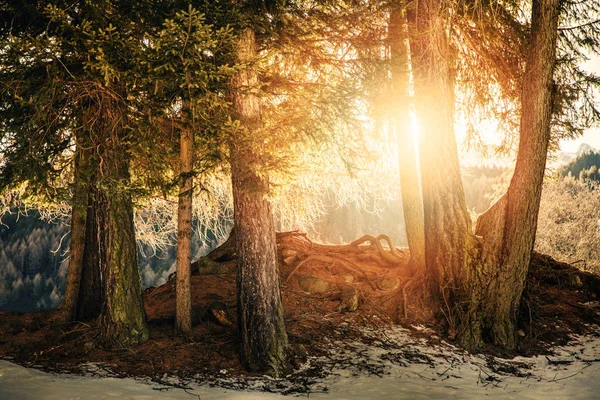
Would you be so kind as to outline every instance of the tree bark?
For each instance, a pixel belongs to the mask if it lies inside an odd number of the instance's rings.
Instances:
[[[176,303],[176,327],[178,331],[188,336],[192,334],[191,307],[190,278],[191,276],[191,245],[192,223],[193,179],[192,173],[193,163],[193,136],[190,130],[182,129],[180,135],[180,165],[178,215],[177,248]]]
[[[420,126],[420,157],[424,212],[425,241],[427,274],[432,285],[433,303],[444,315],[452,334],[459,330],[463,313],[458,306],[462,303],[469,275],[468,264],[472,238],[470,218],[467,211],[460,172],[457,147],[453,126],[453,90],[449,62],[450,54],[447,20],[448,5],[446,1],[422,0],[417,3],[414,16],[411,20],[411,44],[417,113]]]
[[[98,227],[101,244],[101,249],[106,249],[106,253],[101,255],[101,259],[105,298],[100,318],[101,336],[106,345],[121,347],[135,346],[147,340],[149,336],[143,303],[133,218],[133,206],[131,196],[127,188],[129,181],[129,167],[126,149],[118,132],[113,131],[104,143],[102,170],[103,180],[97,201],[106,206],[107,214]]]
[[[99,233],[98,227],[102,225],[103,218],[106,218],[106,205],[99,202],[98,197],[98,191],[95,187],[95,178],[92,177],[90,185],[86,223],[85,251],[81,276],[81,281],[77,311],[77,320],[85,322],[95,320],[100,315],[104,299],[103,285],[101,279],[101,268],[102,262],[100,258],[105,252],[106,248]]]
[[[237,291],[238,331],[240,342],[240,354],[243,362],[250,371],[258,371],[280,376],[288,370],[287,353],[287,336],[285,331],[276,250],[276,240],[272,210],[269,202],[265,197],[269,189],[269,183],[264,173],[258,173],[261,165],[260,148],[260,137],[261,118],[259,98],[251,92],[258,86],[258,76],[252,66],[247,66],[233,78],[232,87],[233,105],[241,123],[241,127],[232,140],[230,161],[231,167],[234,208],[235,233],[237,253]],[[238,44],[238,61],[242,64],[252,64],[257,53],[254,32],[247,28],[242,34]]]
[[[532,0],[532,21],[530,45],[522,88],[521,103],[520,140],[515,171],[506,195],[477,221],[477,234],[484,237],[484,249],[483,253],[486,263],[493,265],[496,278],[488,290],[486,306],[480,319],[481,329],[487,330],[493,342],[508,348],[514,348],[516,344],[515,329],[518,311],[534,245],[550,132],[552,101],[553,73],[556,57],[556,45],[558,33],[558,22],[560,10],[560,0]],[[492,232],[501,228],[502,235]],[[492,274],[491,267],[487,266],[488,274]]]
[[[404,7],[404,1],[401,7],[393,7],[390,11],[389,33],[391,57],[391,65],[393,97],[397,104],[395,108],[394,129],[396,133],[403,209],[408,244],[410,252],[409,268],[413,274],[425,271],[425,244],[423,206],[419,182],[417,152],[415,139],[412,133],[412,126],[410,114],[410,53],[407,22]]]
[[[549,138],[551,115],[552,75],[555,61],[559,0],[533,1],[531,41],[522,90],[522,108],[519,151],[514,175],[507,194],[482,215],[477,224],[477,237],[471,234],[470,221],[465,207],[455,140],[452,130],[452,93],[451,54],[449,50],[446,25],[448,4],[427,0],[420,0],[416,10],[415,35],[411,35],[415,69],[415,88],[422,131],[421,162],[424,203],[427,266],[441,310],[449,325],[463,346],[471,350],[480,350],[487,341],[511,350],[516,346],[516,320],[533,247]],[[435,115],[427,115],[428,110],[435,110]]]
[[[69,256],[69,263],[63,309],[65,322],[69,322],[77,319],[77,310],[84,259],[86,231],[86,221],[88,209],[89,186],[88,177],[88,173],[89,155],[86,150],[78,146],[75,153],[74,166],[74,187],[72,203],[71,226],[71,236]]]
[[[97,221],[105,212],[99,209],[99,205],[96,200],[95,187],[95,175],[94,168],[97,168],[97,162],[89,149],[78,147],[75,156],[75,180],[72,210],[70,255],[64,304],[65,322],[76,321],[90,321],[95,319],[99,316],[103,300],[102,286],[100,280],[100,250]]]

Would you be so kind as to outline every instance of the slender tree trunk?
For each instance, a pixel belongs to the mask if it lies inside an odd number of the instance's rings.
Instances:
[[[412,133],[412,126],[410,114],[410,97],[409,93],[410,69],[410,50],[408,42],[408,27],[404,7],[393,7],[390,12],[389,34],[392,66],[391,70],[392,74],[394,98],[397,102],[395,117],[393,121],[397,139],[403,211],[404,215],[407,239],[410,251],[410,268],[413,273],[425,272],[425,245],[423,207],[419,182],[417,154],[415,139]]]
[[[237,254],[237,291],[238,331],[240,342],[240,353],[243,362],[250,371],[261,371],[277,376],[283,375],[288,368],[287,361],[287,337],[284,326],[273,216],[270,204],[265,197],[269,189],[268,180],[257,171],[261,165],[259,131],[261,124],[260,106],[259,99],[250,92],[256,88],[259,79],[252,67],[247,67],[233,78],[233,104],[241,123],[241,128],[234,139],[231,148],[231,167],[234,208],[235,231]],[[251,64],[256,56],[256,46],[254,32],[249,28],[242,34],[238,44],[238,59],[242,64],[247,63]]]
[[[176,308],[176,329],[187,336],[192,335],[190,282],[191,270],[191,244],[192,222],[193,178],[192,174],[193,162],[193,136],[190,130],[182,129],[180,139],[180,165],[178,213],[177,252]]]
[[[87,151],[78,146],[75,153],[74,168],[74,189],[72,203],[71,226],[71,234],[69,263],[63,308],[65,323],[77,319],[77,307],[78,303],[84,258],[86,231],[86,221],[89,191],[88,172],[89,155]]]
[[[442,311],[452,334],[460,328],[462,311],[455,306],[462,303],[468,278],[468,262],[472,239],[470,218],[467,211],[460,172],[457,147],[453,127],[453,97],[449,64],[450,53],[447,24],[448,5],[446,1],[420,0],[417,4],[411,28],[411,44],[417,111],[420,127],[420,157],[424,210],[425,238],[427,273],[433,286],[434,304]]]
[[[553,71],[556,58],[556,47],[560,6],[560,0],[533,0],[532,5],[532,21],[530,45],[522,89],[521,102],[520,140],[515,171],[506,195],[478,220],[477,234],[484,237],[484,258],[487,265],[483,270],[496,276],[485,295],[486,306],[478,318],[481,329],[491,337],[494,343],[510,348],[516,347],[516,322],[522,294],[534,245],[550,132],[552,101]]]
[[[98,200],[102,206],[106,205],[107,214],[99,228],[101,240],[101,249],[106,249],[105,253],[101,255],[101,259],[105,298],[101,316],[101,334],[105,343],[111,346],[127,347],[137,345],[147,340],[149,335],[144,311],[133,218],[133,206],[131,196],[127,188],[129,181],[129,167],[125,149],[118,132],[113,132],[104,146],[102,169],[103,179],[103,188],[99,191]]]

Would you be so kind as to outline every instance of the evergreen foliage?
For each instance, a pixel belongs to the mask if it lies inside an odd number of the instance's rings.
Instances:
[[[0,228],[0,309],[11,311],[28,311],[53,309],[61,302],[64,288],[67,265],[65,261],[65,253],[68,248],[67,226],[60,224],[49,224],[40,218],[38,213],[32,211],[27,215],[9,214],[4,216]]]
[[[594,152],[588,152],[580,155],[570,163],[563,167],[558,172],[558,174],[563,177],[570,176],[581,181],[590,180],[600,182],[600,176],[598,169],[600,166],[600,153]]]

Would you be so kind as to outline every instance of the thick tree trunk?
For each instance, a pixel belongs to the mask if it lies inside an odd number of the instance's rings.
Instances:
[[[415,88],[422,132],[421,159],[423,186],[427,264],[441,307],[450,329],[455,331],[462,345],[471,350],[479,350],[486,342],[512,349],[516,344],[516,319],[534,242],[550,128],[552,83],[552,74],[555,57],[559,0],[533,1],[531,45],[523,85],[520,142],[516,168],[508,193],[480,218],[477,229],[478,238],[471,234],[470,221],[465,207],[455,141],[452,131],[452,75],[449,68],[450,56],[445,26],[447,3],[422,0],[417,5],[415,35],[411,36],[415,70]],[[428,110],[436,110],[434,115],[427,115]]]
[[[77,319],[77,310],[84,259],[86,232],[86,220],[88,209],[89,185],[88,179],[89,179],[88,173],[89,155],[87,151],[78,146],[75,153],[74,166],[74,187],[72,203],[71,226],[71,237],[69,257],[69,263],[63,309],[65,322],[69,322]]]
[[[390,10],[389,36],[391,52],[393,95],[396,102],[394,124],[397,140],[403,210],[408,244],[411,258],[409,264],[412,273],[425,272],[425,245],[423,207],[418,175],[417,144],[413,135],[410,111],[409,79],[410,75],[410,51],[408,41],[408,28],[404,9],[400,7],[395,7]]]
[[[129,181],[128,160],[125,149],[118,134],[113,132],[104,147],[102,168],[103,186],[99,191],[98,200],[101,204],[106,204],[107,215],[98,227],[101,239],[101,249],[106,249],[105,254],[101,254],[101,259],[105,298],[101,316],[101,333],[104,343],[110,346],[126,347],[140,344],[147,340],[149,335],[144,311],[133,218],[133,206],[131,196],[127,188]]]
[[[237,290],[238,330],[240,342],[240,353],[243,362],[250,371],[261,371],[277,376],[283,375],[287,369],[287,336],[285,331],[276,250],[276,240],[273,217],[271,207],[265,196],[269,189],[268,180],[257,171],[261,165],[259,132],[261,120],[259,99],[250,92],[257,87],[258,80],[257,73],[251,67],[247,67],[233,78],[233,104],[241,123],[241,128],[234,139],[231,148],[231,167],[234,208],[234,215],[237,256]],[[241,63],[251,63],[256,55],[256,46],[254,33],[250,28],[242,33],[238,46],[238,58]]]
[[[98,235],[97,220],[103,214],[95,200],[95,177],[94,169],[98,164],[89,150],[78,147],[75,157],[75,180],[72,211],[71,234],[70,254],[64,305],[65,321],[91,321],[99,316],[103,300],[102,286],[100,280],[100,249]]]
[[[466,206],[460,171],[456,141],[453,128],[453,92],[449,63],[450,54],[447,24],[448,4],[444,1],[422,0],[417,3],[411,23],[411,44],[417,113],[420,126],[420,157],[424,211],[425,239],[427,274],[433,286],[431,292],[434,298],[434,305],[442,311],[452,333],[459,330],[464,312],[460,309],[467,286],[469,254],[472,246],[471,223]]]
[[[176,305],[176,327],[178,331],[186,335],[191,335],[192,331],[191,312],[191,298],[190,287],[191,265],[191,245],[192,223],[193,179],[192,173],[193,163],[193,134],[188,130],[181,130],[180,141],[180,165],[178,215],[177,248]]]
[[[486,307],[480,319],[483,329],[487,329],[494,343],[513,349],[516,344],[515,328],[517,315],[534,245],[550,131],[552,100],[553,73],[556,56],[557,33],[560,5],[560,0],[533,0],[532,5],[532,21],[530,45],[522,88],[521,107],[520,140],[515,171],[507,193],[500,201],[480,218],[477,225],[477,234],[484,237],[484,255],[486,259],[488,274],[493,267],[496,277],[488,290]],[[492,232],[499,229],[503,231],[502,235]]]

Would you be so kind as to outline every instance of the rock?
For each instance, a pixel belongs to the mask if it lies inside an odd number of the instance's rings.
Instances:
[[[208,308],[208,315],[211,320],[222,326],[232,326],[233,324],[228,312],[228,308],[226,304],[219,301],[217,301],[210,304]]]
[[[216,275],[228,273],[229,269],[226,264],[216,262],[204,257],[197,261],[198,270],[200,274],[209,275]]]
[[[323,293],[329,290],[330,284],[326,281],[322,279],[306,275],[299,278],[298,283],[301,289],[306,292],[311,293]]]
[[[294,264],[295,260],[296,260],[296,256],[294,255],[295,256],[290,256],[286,258],[283,259],[284,264],[289,266],[290,265]]]
[[[281,252],[283,259],[296,256],[298,253],[299,252],[289,249],[285,249]]]
[[[567,283],[570,288],[577,289],[581,289],[585,286],[584,285],[580,277],[576,274],[571,274],[567,276]]]
[[[341,293],[341,300],[340,304],[336,308],[336,312],[353,312],[357,310],[360,305],[360,295],[358,291],[353,287],[345,287]]]
[[[398,289],[400,286],[400,280],[397,278],[384,278],[379,281],[379,285],[380,289],[386,291]]]

